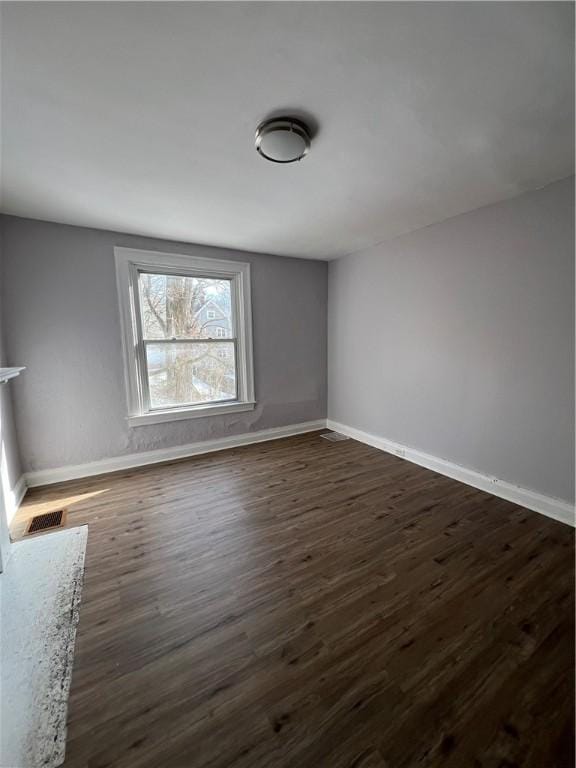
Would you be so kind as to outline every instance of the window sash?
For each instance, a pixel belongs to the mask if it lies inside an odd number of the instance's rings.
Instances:
[[[172,405],[164,405],[155,407],[151,405],[150,390],[150,374],[147,361],[148,357],[145,350],[144,361],[146,384],[146,393],[148,405],[148,412],[152,413],[160,411],[197,408],[199,409],[205,406],[239,402],[238,348],[236,339],[225,338],[227,339],[198,339],[200,340],[187,339],[144,340],[145,349],[148,344],[160,345],[158,344],[182,344],[188,343],[192,344],[207,343],[214,345],[224,345],[234,343],[235,396],[227,399],[207,400],[197,403],[180,403]]]
[[[148,413],[163,411],[189,409],[199,409],[205,406],[210,406],[227,403],[240,402],[240,373],[238,356],[237,337],[229,338],[217,338],[186,337],[166,339],[148,339],[143,336],[143,317],[142,313],[139,278],[142,273],[211,279],[223,279],[219,276],[207,274],[200,275],[193,271],[175,271],[162,269],[152,270],[146,270],[136,267],[136,281],[134,285],[134,295],[136,319],[136,327],[139,340],[137,355],[143,412]],[[180,344],[185,343],[229,343],[234,341],[235,349],[235,358],[234,362],[236,397],[228,400],[213,400],[194,403],[177,404],[158,407],[153,407],[151,403],[149,374],[147,361],[146,346],[152,343]],[[231,318],[232,332],[236,334],[236,293],[234,289],[234,281],[230,279],[231,285]]]
[[[237,342],[236,337],[215,337],[211,338],[175,337],[177,338],[163,339],[143,339],[143,344],[184,344],[188,343],[195,344],[207,343],[210,344],[216,344]]]
[[[232,335],[230,339],[237,338],[237,308],[236,303],[237,299],[236,295],[234,279],[212,274],[199,274],[192,270],[188,271],[178,270],[176,271],[163,268],[159,268],[155,270],[137,267],[137,273],[136,294],[138,319],[139,321],[139,333],[143,338],[142,312],[140,290],[140,275],[145,274],[151,274],[161,276],[185,277],[208,280],[228,281],[230,284],[230,290],[231,306],[230,315],[231,331]],[[191,340],[202,341],[205,337],[199,337],[188,336],[184,337],[175,337],[172,339],[158,339],[158,341],[167,340],[178,340],[182,341]],[[228,337],[213,337],[220,339]],[[208,322],[214,322],[215,318]],[[144,337],[144,341],[149,340]]]

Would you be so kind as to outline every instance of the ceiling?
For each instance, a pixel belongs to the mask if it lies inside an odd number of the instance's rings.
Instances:
[[[318,2],[88,3],[2,3],[2,209],[5,213],[172,239],[308,258],[334,258],[464,212],[536,188],[574,172],[573,4],[567,2],[437,3]],[[311,118],[317,131],[310,153],[300,164],[276,165],[263,160],[254,149],[254,130],[262,119],[280,110]]]

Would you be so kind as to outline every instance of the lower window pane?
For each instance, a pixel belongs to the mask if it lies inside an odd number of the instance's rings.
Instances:
[[[146,345],[147,363],[151,408],[171,407],[223,401],[236,399],[236,371],[234,342],[216,342],[214,343],[150,343]]]

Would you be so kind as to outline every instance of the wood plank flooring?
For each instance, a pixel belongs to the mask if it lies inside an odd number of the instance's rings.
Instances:
[[[571,528],[351,440],[332,444],[312,434],[29,491],[13,531],[18,536],[30,515],[66,506],[69,525],[89,524],[87,561],[70,703],[66,768],[460,768],[571,768],[574,764],[574,542]]]

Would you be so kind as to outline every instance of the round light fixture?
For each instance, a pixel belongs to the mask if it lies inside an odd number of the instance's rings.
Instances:
[[[279,117],[264,121],[257,127],[255,141],[256,149],[263,158],[278,163],[289,163],[301,160],[309,151],[311,140],[309,129],[303,121],[290,117]]]

